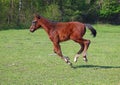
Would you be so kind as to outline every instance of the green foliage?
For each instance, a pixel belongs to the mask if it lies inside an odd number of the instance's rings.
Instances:
[[[109,17],[111,14],[115,14],[120,12],[120,8],[119,3],[114,0],[110,1],[112,0],[106,0],[102,5],[102,7],[100,11],[101,15],[101,16],[105,17]]]
[[[59,6],[55,4],[51,4],[47,6],[46,5],[45,12],[44,10],[43,15],[47,17],[52,20],[59,20],[60,16],[61,16],[60,13]]]
[[[120,15],[117,14],[120,14],[120,3],[118,3],[118,0],[104,0],[100,11],[100,16],[103,19],[104,18],[104,20],[108,21],[107,20],[111,22],[112,21],[114,22],[114,19],[113,18],[114,16],[120,16]],[[117,17],[116,17],[117,18]],[[119,18],[119,17],[118,18]]]
[[[33,18],[33,14],[36,13],[37,13],[49,19],[57,21],[80,21],[86,23],[95,23],[101,21],[101,22],[105,22],[117,24],[120,24],[120,2],[117,1],[119,0],[0,0],[0,29],[5,29],[9,27],[18,27],[22,28],[29,27],[30,24]],[[21,4],[21,9],[20,6],[20,1],[22,1]]]

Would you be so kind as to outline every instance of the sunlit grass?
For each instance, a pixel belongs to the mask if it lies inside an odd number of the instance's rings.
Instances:
[[[47,35],[44,30],[41,29],[36,31],[35,33],[30,33],[29,30],[10,30],[0,31],[0,85],[119,85],[120,83],[120,59],[119,55],[120,49],[120,26],[107,25],[97,24],[99,25],[94,25],[97,31],[97,36],[98,37],[94,38],[90,35],[89,29],[84,37],[91,40],[91,44],[88,50],[88,63],[85,63],[82,59],[82,55],[79,59],[77,63],[74,63],[73,62],[74,55],[75,55],[80,48],[78,44],[72,41],[69,41],[61,43],[63,54],[70,57],[71,61],[75,67],[73,68],[72,68],[59,58],[58,56],[54,55],[51,41],[49,40]]]

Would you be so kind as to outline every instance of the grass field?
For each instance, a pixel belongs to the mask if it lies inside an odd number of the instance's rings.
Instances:
[[[97,24],[99,25],[94,25],[98,33],[96,39],[91,36],[89,31],[88,30],[84,38],[90,39],[92,43],[91,44],[88,50],[88,63],[85,63],[82,59],[82,55],[79,59],[77,63],[73,63],[74,67],[75,68],[72,68],[65,63],[57,56],[53,53],[53,51],[52,44],[48,38],[48,37],[44,30],[38,30],[34,33],[30,33],[28,29],[24,30],[6,30],[0,31],[0,85],[120,85],[120,26],[107,25],[103,25]],[[72,62],[73,62],[74,55],[76,54],[79,49],[80,48],[78,44],[73,42],[74,41],[66,41],[68,42],[61,43],[63,54],[69,56]]]

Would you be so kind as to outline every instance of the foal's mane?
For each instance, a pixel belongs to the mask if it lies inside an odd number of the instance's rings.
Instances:
[[[56,25],[58,22],[57,21],[53,21],[46,18],[45,18],[41,16],[39,16],[40,18],[39,19],[41,19],[46,22],[44,23],[46,25],[48,29],[51,29],[52,28],[52,29],[55,29],[56,28]],[[46,23],[46,24],[45,23]]]
[[[37,15],[39,16],[51,23],[54,24],[58,23],[58,21],[54,21],[43,17],[44,16]]]

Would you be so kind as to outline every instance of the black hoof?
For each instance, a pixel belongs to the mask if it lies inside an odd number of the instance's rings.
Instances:
[[[65,57],[65,61],[68,65],[72,66],[72,62],[71,64],[70,59],[69,57]]]
[[[67,64],[72,67],[73,67],[72,63],[70,62],[67,63]]]

